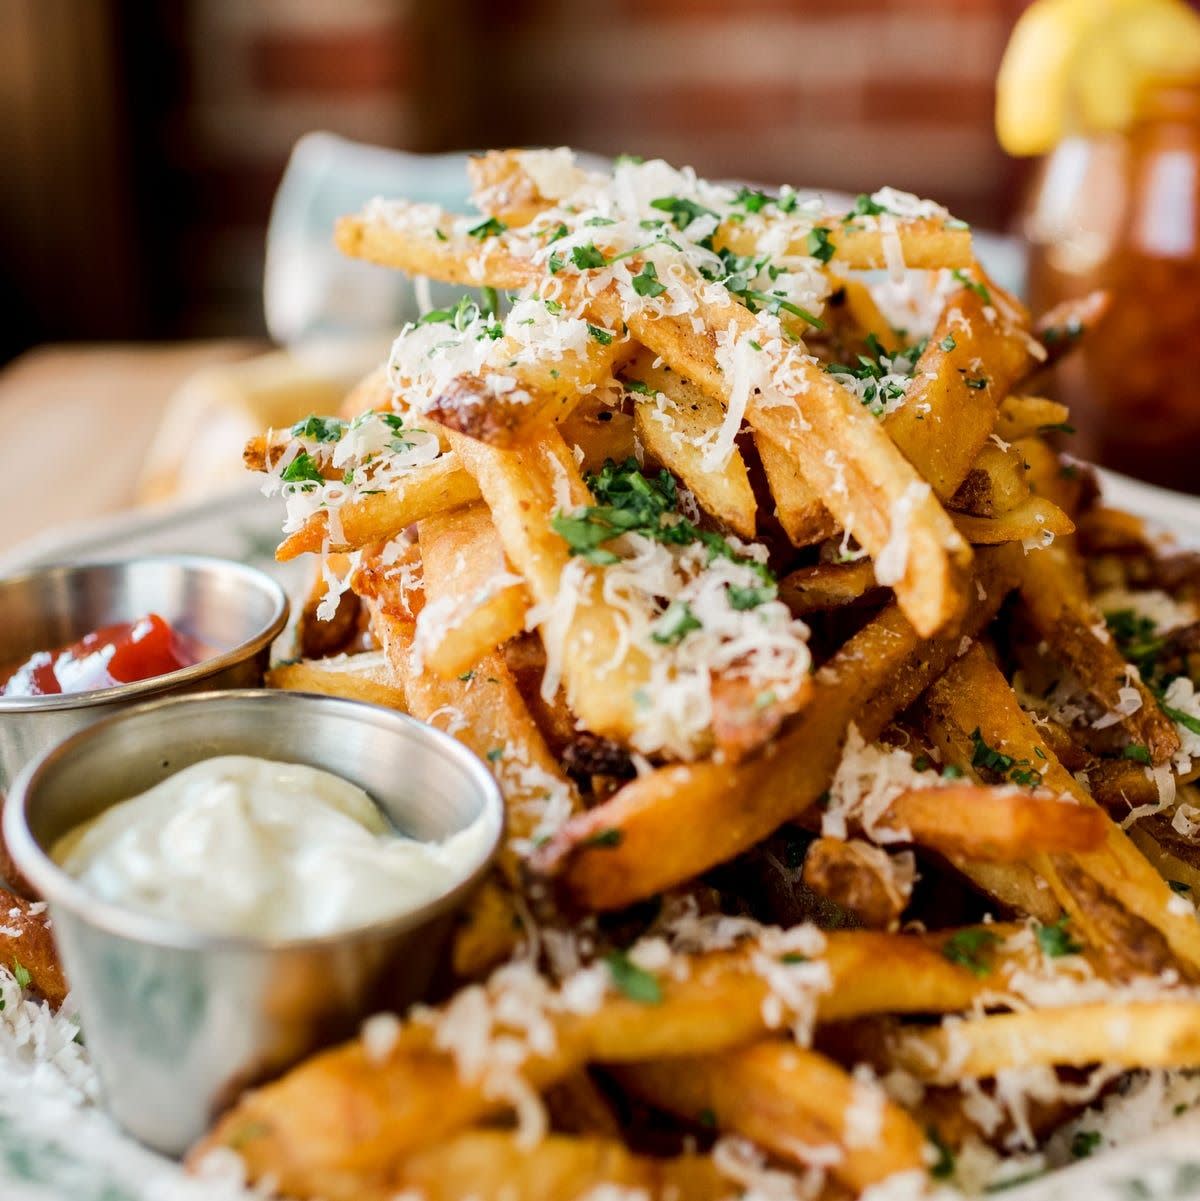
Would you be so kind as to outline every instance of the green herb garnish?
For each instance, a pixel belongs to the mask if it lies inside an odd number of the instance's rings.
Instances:
[[[624,951],[614,950],[604,957],[615,987],[629,999],[644,1004],[658,1005],[662,1000],[662,989],[656,977],[635,965]]]

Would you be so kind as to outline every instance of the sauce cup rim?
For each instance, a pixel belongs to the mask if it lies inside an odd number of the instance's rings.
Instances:
[[[14,783],[3,809],[3,836],[15,863],[51,907],[60,905],[72,911],[77,919],[106,933],[133,942],[175,950],[265,953],[324,948],[397,935],[419,928],[458,907],[488,871],[499,851],[506,823],[504,803],[494,777],[474,754],[451,736],[404,713],[354,699],[306,692],[263,689],[212,691],[157,698],[108,716],[74,733],[26,765]],[[136,721],[163,708],[248,700],[254,703],[283,708],[291,704],[318,702],[328,706],[359,710],[390,722],[431,743],[468,775],[483,799],[480,820],[489,820],[493,827],[486,852],[432,900],[389,916],[319,935],[276,938],[205,931],[101,899],[55,863],[33,835],[27,819],[30,800],[42,775],[83,742],[104,738],[108,730],[119,723]]]
[[[251,658],[274,642],[286,626],[290,607],[287,593],[281,584],[267,573],[243,563],[215,556],[188,554],[155,554],[47,564],[0,578],[0,587],[32,581],[40,576],[96,569],[120,570],[139,564],[161,564],[193,569],[224,571],[237,576],[272,598],[273,606],[269,620],[260,631],[226,651],[186,667],[147,679],[79,692],[28,697],[0,695],[0,712],[37,712],[74,709],[123,702],[156,694],[207,679]]]

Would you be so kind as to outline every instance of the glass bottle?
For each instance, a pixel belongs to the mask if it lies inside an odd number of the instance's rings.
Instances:
[[[1036,312],[1099,287],[1110,291],[1111,308],[1078,353],[1057,368],[1052,390],[1070,406],[1077,435],[1064,444],[1080,456],[1165,486],[1200,493],[1200,79],[1159,81],[1144,90],[1136,122],[1126,134],[1067,139],[1040,165],[1023,226],[1031,245],[1030,297]]]

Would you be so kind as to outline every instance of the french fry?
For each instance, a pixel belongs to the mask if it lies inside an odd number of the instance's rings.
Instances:
[[[954,513],[953,519],[961,535],[972,545],[998,545],[1017,542],[1030,542],[1034,544],[1030,552],[1032,559],[1045,552],[1047,539],[1071,536],[1075,527],[1069,516],[1052,501],[1040,496],[1031,496],[1013,509],[994,516],[975,516],[968,513]]]
[[[1065,405],[1042,397],[1022,395],[1008,395],[1000,402],[994,433],[1004,441],[1011,443],[1040,433],[1048,429],[1062,425],[1068,421],[1069,411]]]
[[[704,462],[707,437],[722,424],[723,411],[719,402],[663,366],[655,366],[655,357],[643,351],[627,366],[627,375],[649,390],[649,394],[636,393],[634,414],[637,437],[650,454],[675,474],[695,495],[703,508],[746,540],[754,537],[755,528],[755,501],[744,462],[736,447],[722,468],[713,469]]]
[[[1011,446],[1003,448],[990,442],[982,448],[963,481],[955,492],[950,504],[952,510],[984,517],[997,517],[1015,510],[1031,496],[1022,458]]]
[[[893,716],[913,702],[958,654],[961,638],[974,634],[991,619],[1007,591],[1008,553],[992,553],[980,566],[979,583],[983,594],[960,629],[926,642],[918,636],[895,604],[889,605],[848,642],[814,677],[814,693],[798,718],[764,754],[739,764],[711,762],[662,768],[627,784],[613,798],[570,821],[534,857],[535,868],[554,880],[564,899],[587,910],[617,909],[679,883],[751,847],[787,821],[795,819],[818,799],[835,771],[849,724],[853,721],[867,740],[875,737]]]
[[[267,672],[265,681],[268,687],[277,689],[319,693],[332,696],[343,696],[406,712],[405,692],[398,684],[382,651],[376,651],[314,660],[301,660],[276,664]]]
[[[27,973],[26,983],[56,1010],[67,996],[68,989],[58,957],[45,904],[40,902],[30,902],[0,887],[0,961],[21,980],[26,978],[21,973]]]
[[[800,474],[794,454],[761,432],[755,435],[754,442],[775,507],[775,515],[792,544],[798,547],[813,545],[833,536],[837,530],[837,523],[812,485]]]
[[[719,1130],[738,1133],[787,1162],[808,1166],[796,1148],[835,1147],[841,1154],[831,1165],[831,1174],[856,1194],[896,1173],[923,1169],[924,1135],[908,1113],[878,1092],[879,1124],[866,1140],[855,1136],[852,1112],[860,1090],[879,1090],[879,1086],[857,1082],[835,1063],[816,1052],[782,1042],[768,1041],[714,1055],[630,1065],[617,1071],[617,1078],[637,1095],[663,1109],[693,1121],[703,1112]]]
[[[410,526],[425,518],[479,500],[479,492],[475,482],[453,454],[444,454],[423,467],[415,469],[389,490],[362,495],[342,506],[339,513],[341,538],[328,547],[335,551],[349,551],[393,538]],[[277,561],[286,562],[304,553],[319,551],[330,536],[328,514],[319,510],[298,530],[287,536],[276,551]]]
[[[802,880],[813,893],[834,903],[867,929],[887,930],[896,928],[910,898],[911,887],[903,888],[892,860],[882,848],[864,840],[821,837],[811,843],[805,855]]]
[[[1051,366],[1076,346],[1082,337],[1101,320],[1108,309],[1111,297],[1107,291],[1096,290],[1081,297],[1069,299],[1050,309],[1039,318],[1036,328],[1037,335],[1046,352],[1045,366]]]
[[[355,1201],[389,1201],[408,1192],[427,1201],[560,1201],[609,1190],[628,1192],[648,1201],[724,1201],[731,1187],[708,1156],[693,1153],[671,1158],[655,1158],[633,1154],[618,1139],[551,1134],[531,1148],[509,1131],[470,1131],[406,1158],[374,1199],[355,1192]]]
[[[452,679],[471,669],[477,662],[523,630],[530,597],[523,581],[512,573],[500,548],[487,506],[479,503],[423,519],[417,529],[426,587],[426,603],[417,621],[416,644],[423,662],[444,679]]]
[[[1192,1000],[1130,1001],[1076,1005],[1019,1013],[999,1014],[922,1030],[903,1030],[890,1043],[889,1058],[899,1067],[926,1081],[949,1083],[965,1077],[987,1077],[1005,1069],[1047,1065],[1082,1067],[1096,1063],[1129,1067],[1193,1067],[1200,1064],[1200,1002]]]
[[[305,659],[318,659],[351,651],[351,643],[360,635],[362,614],[360,599],[351,591],[344,592],[338,597],[336,609],[332,617],[326,620],[319,618],[318,612],[324,600],[328,585],[323,571],[317,571],[295,624],[293,636],[297,657]],[[343,579],[350,568],[349,560],[343,555],[330,554],[327,558],[325,565],[331,573]]]
[[[466,169],[472,192],[471,200],[481,213],[498,218],[509,227],[526,226],[554,202],[545,196],[526,168],[521,150],[490,150],[467,160]],[[578,168],[571,168],[570,176],[576,183],[583,182],[584,172]]]
[[[1084,852],[1030,855],[1028,863],[1047,883],[1088,944],[1117,961],[1139,967],[1162,966],[1163,952],[1189,975],[1200,965],[1200,925],[1192,915],[1173,911],[1170,888],[1116,825],[1106,818],[1106,836],[1102,849]],[[1054,794],[1075,797],[1082,806],[1095,807],[1094,801],[1054,756],[1000,673],[978,646],[956,660],[930,690],[926,703],[932,718],[930,729],[945,759],[972,773],[984,746],[1005,759],[989,759],[1007,770],[1030,771],[1039,775],[1039,785]],[[1130,945],[1131,927],[1143,933]]]
[[[873,566],[867,558],[845,563],[821,563],[798,569],[781,579],[779,585],[780,595],[797,617],[854,604],[878,592],[879,586],[875,580]]]
[[[592,397],[584,397],[561,423],[562,436],[569,446],[583,454],[581,469],[587,472],[598,472],[607,460],[622,463],[636,454],[636,440],[633,416]]]
[[[996,862],[1023,861],[1033,852],[1092,851],[1103,845],[1109,823],[1100,809],[1056,798],[1016,794],[974,785],[962,785],[904,792],[892,802],[883,820],[890,829],[909,831],[913,841],[943,853]]]
[[[974,280],[971,285],[958,290],[948,300],[937,325],[917,363],[904,404],[885,417],[884,426],[902,452],[943,500],[949,500],[961,485],[994,429],[999,402],[1032,362],[1028,335],[1022,327],[1002,322],[988,288]]]
[[[1166,763],[1179,747],[1179,739],[1173,725],[1147,687],[1128,666],[1106,630],[1103,618],[1088,597],[1082,567],[1072,547],[1056,544],[1028,556],[1020,565],[1020,597],[1036,631],[1047,641],[1055,658],[1071,669],[1091,696],[1109,713],[1115,713],[1132,741],[1146,747],[1154,764]],[[1126,696],[1136,696],[1139,704],[1130,712]]]
[[[409,1020],[387,1054],[372,1056],[358,1039],[309,1059],[276,1081],[244,1095],[193,1152],[193,1160],[219,1145],[236,1148],[252,1181],[270,1177],[285,1195],[351,1201],[361,1180],[385,1175],[406,1157],[513,1105],[482,1077],[460,1073],[451,1055],[436,1046],[433,1025]],[[522,1080],[542,1091],[586,1062],[629,1063],[714,1053],[754,1042],[769,1032],[763,1010],[770,986],[753,968],[758,947],[753,942],[732,950],[691,957],[687,972],[658,977],[660,1000],[653,1006],[610,992],[591,1013],[557,1009],[547,1013],[548,1031],[535,1048],[527,1047],[518,1066]],[[925,938],[860,931],[829,932],[822,957],[832,984],[814,998],[820,1020],[840,1021],[888,1010],[916,1013],[958,1011],[1005,976],[1002,955],[986,981],[942,954],[948,934]]]

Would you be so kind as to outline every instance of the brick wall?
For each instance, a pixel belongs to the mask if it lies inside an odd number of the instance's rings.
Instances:
[[[166,291],[186,298],[175,326],[186,332],[235,332],[259,327],[263,235],[270,201],[291,145],[305,131],[318,127],[370,142],[420,151],[504,144],[572,144],[598,152],[660,155],[712,175],[860,190],[885,182],[937,197],[972,221],[1000,224],[1012,206],[1013,170],[995,145],[990,124],[994,71],[1021,0],[252,0],[187,0],[173,30],[181,86],[159,119],[156,151],[169,165],[175,193],[161,233],[162,256],[176,266]]]

